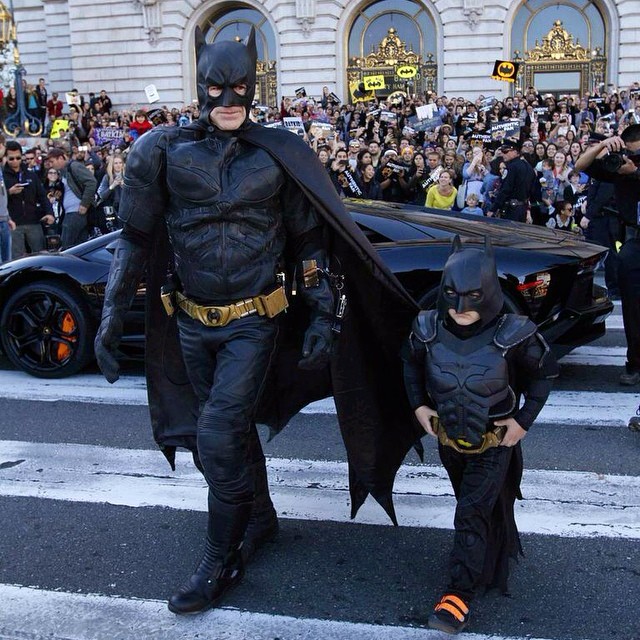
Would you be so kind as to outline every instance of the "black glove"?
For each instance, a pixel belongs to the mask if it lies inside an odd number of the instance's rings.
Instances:
[[[145,248],[121,237],[116,248],[110,270],[108,282],[106,289],[101,323],[94,342],[94,351],[98,366],[109,383],[113,383],[119,379],[119,366],[116,356],[123,331],[124,318],[130,307],[145,269],[147,252]]]
[[[331,323],[324,319],[313,321],[306,330],[302,350],[302,358],[298,364],[299,368],[306,370],[319,370],[328,365],[330,359],[333,341],[333,333],[331,329]]]
[[[107,317],[103,317],[94,342],[94,351],[97,363],[102,373],[109,383],[113,383],[119,379],[119,373],[120,367],[116,358],[117,350],[122,334],[122,323],[112,316]]]

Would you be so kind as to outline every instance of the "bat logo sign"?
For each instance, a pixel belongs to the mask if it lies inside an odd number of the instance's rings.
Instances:
[[[502,77],[512,77],[514,70],[514,65],[510,62],[502,62],[499,66],[498,70],[498,74]]]
[[[406,79],[412,78],[417,74],[417,69],[415,66],[408,65],[404,66],[396,68],[396,74],[399,78]]]
[[[365,88],[368,90],[372,90],[381,89],[385,87],[385,80],[383,75],[379,75],[377,76],[373,76],[365,77],[364,80]]]
[[[519,63],[510,61],[500,60],[496,60],[491,77],[494,79],[510,82],[515,82],[518,73]]]

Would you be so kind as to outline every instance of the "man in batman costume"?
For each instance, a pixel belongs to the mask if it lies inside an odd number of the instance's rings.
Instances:
[[[439,439],[439,455],[451,481],[457,501],[454,523],[454,542],[450,557],[450,578],[448,587],[428,620],[429,626],[450,633],[460,632],[468,624],[470,604],[480,586],[497,587],[506,593],[510,558],[517,558],[521,548],[514,516],[514,500],[521,497],[522,452],[520,442],[544,405],[551,390],[551,379],[558,376],[557,363],[534,323],[524,316],[501,313],[504,302],[491,245],[487,240],[484,248],[463,248],[457,235],[442,275],[437,310],[420,312],[413,325],[404,359],[405,383],[410,402],[418,420],[426,432]],[[525,402],[519,406],[522,394]]]
[[[403,405],[402,376],[398,353],[417,308],[348,215],[315,155],[299,138],[286,131],[263,128],[247,120],[255,90],[257,56],[253,29],[247,45],[233,41],[207,45],[198,29],[196,49],[200,119],[186,128],[158,127],[139,139],[130,152],[119,214],[124,228],[114,253],[95,350],[100,367],[110,383],[118,379],[116,355],[125,316],[141,279],[146,272],[147,381],[154,438],[173,467],[176,447],[190,448],[208,484],[209,519],[204,557],[187,583],[169,598],[169,609],[177,614],[196,613],[212,606],[243,577],[243,544],[252,550],[277,532],[277,518],[269,496],[264,457],[255,424],[262,421],[277,431],[308,402],[333,394],[348,455],[352,518],[370,492],[395,522],[391,494],[395,472],[418,435],[411,425],[409,405]],[[171,270],[173,286],[166,290],[163,310],[159,291]]]

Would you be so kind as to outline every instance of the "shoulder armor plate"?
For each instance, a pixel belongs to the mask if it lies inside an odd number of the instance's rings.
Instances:
[[[494,342],[498,347],[506,349],[514,347],[533,335],[537,332],[537,325],[526,316],[514,314],[505,314],[500,321],[496,330],[494,337]]]
[[[431,310],[427,311],[421,311],[413,322],[412,331],[416,338],[425,343],[431,342],[436,336],[437,332],[437,317],[438,315],[436,310]]]

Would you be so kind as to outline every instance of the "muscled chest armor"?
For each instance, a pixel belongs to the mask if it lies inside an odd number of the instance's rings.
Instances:
[[[258,148],[241,143],[236,138],[215,136],[195,141],[173,140],[168,146],[166,156],[166,179],[168,199],[165,217],[175,256],[176,269],[186,296],[201,302],[224,303],[260,294],[273,285],[281,262],[286,239],[280,195],[286,181],[282,170],[268,153]]]
[[[436,405],[441,423],[451,438],[461,438],[473,444],[479,444],[484,433],[491,427],[489,419],[509,414],[516,406],[516,397],[509,384],[509,370],[504,350],[494,343],[495,327],[491,327],[476,336],[461,340],[439,324],[437,328],[437,339],[428,344],[425,362],[425,371],[427,388]]]

